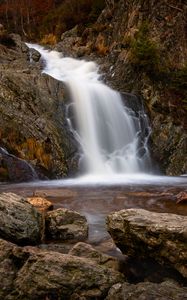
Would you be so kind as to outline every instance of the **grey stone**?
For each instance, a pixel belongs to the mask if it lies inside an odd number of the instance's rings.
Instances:
[[[42,216],[27,200],[20,196],[12,193],[2,193],[0,196],[0,237],[20,245],[36,244],[40,241],[42,233]]]
[[[136,257],[136,256],[144,258],[148,256],[153,258],[159,262],[168,264],[177,270],[185,277],[187,277],[187,217],[168,213],[157,213],[148,211],[141,209],[126,209],[113,213],[107,217],[107,228],[117,246],[125,254],[132,257]]]

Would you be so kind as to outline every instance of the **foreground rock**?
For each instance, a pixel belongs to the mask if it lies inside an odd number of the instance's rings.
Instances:
[[[110,290],[106,300],[137,300],[135,299],[142,300],[164,300],[168,299],[181,300],[186,300],[187,298],[187,288],[185,287],[181,287],[177,286],[174,282],[171,282],[167,281],[169,282],[164,282],[160,284],[153,283],[149,282],[145,282],[136,284],[137,285],[127,283],[114,285]]]
[[[172,214],[151,212],[141,209],[126,209],[112,214],[107,217],[107,224],[108,230],[117,245],[124,254],[133,257],[140,257],[145,258],[149,256],[153,258],[159,262],[168,264],[180,272],[182,276],[187,277],[187,264],[186,266],[187,258],[187,217]]]
[[[52,211],[47,213],[46,218],[46,236],[51,239],[51,238],[57,240],[84,240],[87,238],[88,232],[88,224],[86,218],[77,212],[66,209],[59,208],[59,209]]]
[[[27,202],[27,200],[22,197],[12,193],[2,193],[0,196],[0,237],[13,242],[20,245],[36,244],[40,241],[42,233],[42,219],[41,215],[31,204]]]
[[[110,287],[115,284],[123,281],[123,277],[120,273],[108,268],[99,266],[88,259],[52,252],[37,250],[31,247],[20,248],[10,243],[0,240],[0,276],[3,277],[3,282],[0,281],[0,293],[1,299],[9,299],[13,300],[20,299],[25,299],[29,300],[38,299],[104,299],[107,294]],[[7,271],[5,278],[3,271]]]

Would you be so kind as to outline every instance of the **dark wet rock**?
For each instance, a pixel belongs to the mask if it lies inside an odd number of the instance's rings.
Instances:
[[[41,56],[41,55],[38,51],[34,49],[30,49],[30,60],[36,62],[38,62],[40,60]]]
[[[59,208],[59,209],[52,211],[47,213],[46,218],[46,237],[50,239],[61,240],[84,240],[87,238],[88,232],[88,224],[86,218],[77,212],[66,209]]]
[[[38,176],[36,172],[32,166],[26,161],[15,156],[10,154],[2,148],[0,146],[0,181],[22,182],[37,180]]]
[[[160,284],[153,283],[149,282],[145,282],[136,284],[137,285],[126,283],[120,284],[120,283],[113,286],[110,290],[107,297],[104,299],[109,300],[137,300],[135,299],[142,300],[164,300],[168,299],[175,300],[182,300],[187,299],[187,288],[178,286],[175,282],[169,281],[167,281]]]
[[[36,244],[40,241],[42,233],[42,216],[27,200],[22,197],[12,193],[2,193],[0,196],[0,237],[20,245]]]
[[[187,269],[186,265],[187,257],[187,217],[173,214],[152,212],[141,209],[126,209],[112,214],[107,217],[107,228],[117,246],[125,254],[131,257],[143,257],[141,258],[151,257],[163,264],[169,265],[173,267],[185,277],[187,277]]]
[[[123,276],[118,272],[106,267],[102,267],[85,258],[81,258],[69,255],[66,255],[55,252],[43,251],[33,247],[26,247],[20,248],[13,244],[0,240],[0,274],[1,278],[0,283],[0,293],[1,299],[7,300],[28,299],[26,300],[41,299],[104,299],[112,285],[119,282],[123,282]],[[7,272],[5,277],[3,272]]]
[[[96,262],[96,264],[117,270],[119,270],[119,264],[118,260],[114,257],[107,255],[95,249],[90,245],[82,242],[78,242],[69,252],[69,254],[72,255],[80,257],[84,257]]]

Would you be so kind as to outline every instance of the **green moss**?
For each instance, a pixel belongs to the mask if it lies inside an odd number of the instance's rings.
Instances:
[[[138,32],[135,36],[133,40],[131,42],[131,63],[135,65],[139,68],[144,68],[145,72],[151,73],[157,69],[159,64],[159,52],[158,47],[155,42],[150,39],[149,34],[149,24],[145,21],[140,27]]]
[[[151,79],[151,81],[157,84],[160,84],[165,87],[176,95],[179,102],[183,110],[187,110],[187,62],[183,68],[177,69],[172,69],[167,62],[161,55],[160,46],[153,41],[150,37],[149,32],[149,24],[146,20],[145,22],[143,22],[134,38],[130,40],[131,62],[132,66],[137,70],[135,71],[141,71],[145,72],[147,76]]]
[[[171,74],[172,85],[177,89],[182,90],[180,89],[185,90],[187,91],[187,62],[186,64],[183,68],[173,71]]]

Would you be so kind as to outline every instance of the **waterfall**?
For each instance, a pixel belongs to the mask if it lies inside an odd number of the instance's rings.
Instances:
[[[73,109],[75,114],[75,127],[70,117],[68,121],[75,137],[79,143],[81,149],[80,168],[87,174],[98,175],[130,174],[145,172],[147,164],[149,160],[149,152],[147,148],[147,141],[148,135],[142,139],[141,130],[142,130],[139,118],[133,113],[132,109],[125,107],[124,102],[120,94],[101,82],[98,70],[98,66],[93,62],[64,57],[58,51],[49,51],[40,46],[31,44],[26,44],[31,48],[33,48],[40,52],[42,57],[45,62],[45,66],[43,72],[65,83],[69,90],[72,102],[70,105]]]

